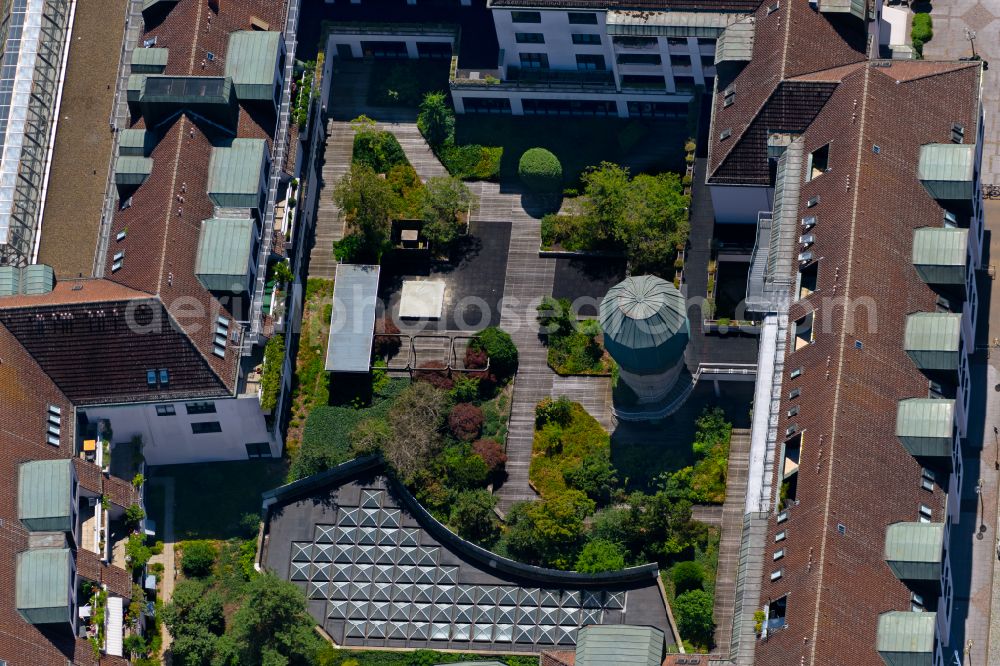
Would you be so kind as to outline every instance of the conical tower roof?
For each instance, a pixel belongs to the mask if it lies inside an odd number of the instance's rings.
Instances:
[[[672,367],[681,359],[690,336],[690,329],[683,295],[670,283],[651,275],[628,277],[611,288],[601,302],[600,317],[606,349],[623,369],[636,374],[655,374]]]

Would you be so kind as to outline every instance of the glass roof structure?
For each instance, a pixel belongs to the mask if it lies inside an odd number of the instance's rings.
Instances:
[[[68,13],[66,3],[41,0],[12,0],[2,21],[3,55],[0,65],[0,228],[0,265],[23,265],[29,261],[38,220],[40,193],[47,170],[45,162],[59,79]]]

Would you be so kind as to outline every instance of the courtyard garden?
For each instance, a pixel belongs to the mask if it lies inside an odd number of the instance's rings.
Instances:
[[[543,300],[537,309],[540,335],[544,336],[547,352],[548,366],[561,375],[610,375],[615,364],[604,348],[600,323],[595,319],[578,320],[569,298],[556,299],[550,297]]]

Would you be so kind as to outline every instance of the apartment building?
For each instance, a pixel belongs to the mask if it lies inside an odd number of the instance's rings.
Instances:
[[[959,515],[963,444],[967,435],[970,388],[969,359],[974,350],[983,237],[982,199],[979,181],[983,125],[980,63],[885,60],[869,57],[870,12],[848,3],[781,0],[756,11],[752,59],[739,70],[717,77],[707,178],[719,216],[730,221],[761,221],[747,293],[751,309],[779,321],[780,363],[768,389],[776,411],[754,416],[771,422],[767,446],[774,460],[760,506],[768,510],[758,609],[765,613],[754,648],[757,664],[944,664],[957,647],[949,643],[953,598],[950,532]]]

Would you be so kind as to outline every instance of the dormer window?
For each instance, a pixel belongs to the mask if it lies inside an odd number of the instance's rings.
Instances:
[[[810,181],[829,171],[829,160],[830,144],[826,144],[812,152],[808,158],[806,180]]]

